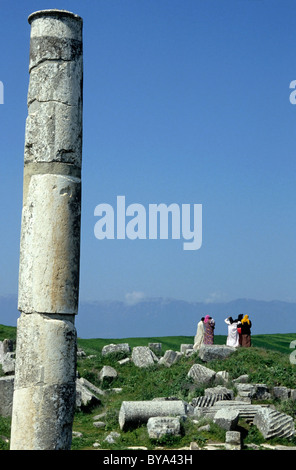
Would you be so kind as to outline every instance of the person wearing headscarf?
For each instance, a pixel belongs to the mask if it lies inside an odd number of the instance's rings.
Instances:
[[[244,315],[243,319],[241,321],[241,327],[242,343],[242,347],[250,347],[251,345],[251,330],[252,324],[250,320],[248,315]]]
[[[204,344],[214,344],[214,336],[215,322],[213,318],[208,315],[206,315],[204,321],[204,331],[205,329],[204,336]]]
[[[238,347],[239,345],[239,336],[237,328],[237,321],[233,320],[233,318],[231,317],[229,317],[225,319],[225,322],[228,326],[228,334],[226,344],[227,346]]]
[[[204,336],[204,318],[203,316],[199,322],[198,321],[196,336],[195,334],[193,350],[197,351],[201,346],[203,344]]]
[[[241,346],[242,344],[241,326],[241,324],[242,326],[241,321],[243,318],[243,314],[239,314],[237,319],[233,321],[237,322],[237,327],[239,338],[239,345]]]

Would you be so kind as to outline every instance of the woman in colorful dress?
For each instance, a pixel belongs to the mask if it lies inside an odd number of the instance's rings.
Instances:
[[[204,344],[214,344],[214,336],[215,322],[213,318],[208,315],[206,315],[204,321]]]
[[[243,314],[239,314],[237,319],[234,321],[237,322],[237,325],[239,337],[239,344],[241,347],[242,343],[241,326],[241,321],[243,318]]]

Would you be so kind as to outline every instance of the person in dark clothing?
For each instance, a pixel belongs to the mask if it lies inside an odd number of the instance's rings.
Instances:
[[[248,315],[245,315],[241,321],[241,325],[242,347],[250,347],[251,345],[251,330],[252,324],[250,320]]]

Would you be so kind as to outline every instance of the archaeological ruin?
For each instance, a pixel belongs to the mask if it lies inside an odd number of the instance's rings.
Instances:
[[[26,124],[24,159],[23,194],[19,278],[18,307],[20,314],[17,327],[17,344],[12,418],[11,450],[65,450],[70,448],[71,442],[75,400],[76,358],[76,332],[74,321],[78,306],[80,243],[81,193],[83,69],[82,44],[82,18],[65,10],[45,10],[32,13],[27,20],[31,26],[29,68],[28,113]]]

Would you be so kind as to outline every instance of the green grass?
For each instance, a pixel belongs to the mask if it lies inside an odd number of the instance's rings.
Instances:
[[[194,363],[202,363],[197,354],[187,358],[183,357],[178,363],[169,368],[156,365],[144,369],[136,367],[132,362],[120,366],[117,361],[122,357],[120,353],[103,357],[100,352],[105,344],[128,343],[131,348],[138,346],[147,346],[149,342],[162,342],[162,354],[169,349],[180,351],[180,344],[193,344],[193,336],[171,337],[155,337],[112,339],[86,339],[78,338],[78,347],[83,349],[88,357],[78,358],[77,369],[80,375],[99,387],[107,389],[109,385],[103,385],[99,382],[98,375],[103,365],[111,365],[118,371],[118,378],[111,383],[113,388],[123,388],[121,393],[109,392],[102,397],[100,405],[86,412],[76,412],[72,431],[82,432],[82,437],[73,437],[72,450],[93,449],[93,443],[97,441],[102,449],[125,449],[130,446],[144,446],[151,449],[161,446],[168,448],[179,448],[187,446],[193,441],[202,446],[212,441],[225,443],[225,432],[210,422],[210,431],[199,431],[197,425],[188,420],[182,424],[182,434],[178,437],[165,439],[160,442],[149,439],[146,426],[124,432],[119,429],[118,416],[122,401],[127,400],[148,400],[158,397],[173,396],[189,402],[195,397],[203,394],[203,387],[198,388],[186,374]],[[233,387],[231,380],[243,374],[249,374],[251,383],[264,383],[270,387],[280,385],[295,389],[296,379],[296,366],[290,362],[290,342],[296,339],[296,334],[277,334],[273,335],[253,335],[252,348],[241,348],[223,361],[216,360],[205,365],[215,371],[228,370],[230,378],[229,388]],[[258,431],[244,422],[242,428],[244,435],[244,443],[253,442],[260,445],[262,437]],[[296,402],[275,402],[274,405],[283,412],[295,416],[296,412]],[[15,339],[16,328],[0,326],[0,340],[7,338]],[[10,418],[0,418],[0,434],[9,438],[10,428]],[[96,428],[93,423],[94,416],[106,411],[106,415],[102,420],[107,424],[104,429]],[[122,435],[115,444],[108,444],[103,440],[112,431],[117,431]],[[226,336],[216,335],[214,344],[226,344]],[[0,449],[8,449],[8,444],[0,440]],[[287,444],[283,441],[278,439],[277,443]],[[295,439],[288,444],[296,444]]]
[[[290,347],[291,342],[296,340],[296,333],[292,334],[283,334],[261,335],[253,335],[253,346],[260,347],[277,351],[284,353],[291,353],[292,349]]]
[[[162,343],[162,351],[164,352],[169,349],[180,350],[180,344],[193,344],[193,336],[170,336],[168,337],[146,337],[132,338],[110,339],[104,339],[100,338],[92,339],[84,339],[78,338],[78,346],[90,352],[100,352],[105,345],[110,344],[128,343],[132,349],[134,346],[148,346],[148,343],[155,343],[159,342]]]
[[[5,440],[10,438],[10,420],[9,418],[5,418],[1,416],[0,417],[0,450],[9,450],[9,443]]]
[[[225,433],[211,423],[211,432],[198,431],[197,426],[188,421],[184,426],[184,432],[182,436],[162,442],[155,442],[150,440],[145,426],[124,433],[119,430],[118,416],[122,400],[149,400],[156,397],[171,396],[190,402],[193,397],[203,394],[203,388],[195,385],[186,375],[193,363],[202,363],[197,354],[187,358],[183,357],[178,363],[169,368],[154,365],[147,369],[138,368],[131,362],[122,366],[118,365],[117,361],[121,355],[101,356],[101,349],[105,344],[126,342],[132,347],[139,345],[147,346],[149,342],[161,342],[163,346],[163,352],[168,349],[179,350],[182,343],[192,343],[192,337],[184,337],[147,338],[103,339],[79,340],[78,344],[89,354],[95,353],[95,357],[78,360],[78,368],[79,372],[97,386],[101,386],[98,380],[98,373],[103,365],[112,365],[118,372],[120,376],[112,383],[112,387],[121,387],[124,391],[120,394],[109,394],[103,397],[102,404],[93,414],[97,414],[105,410],[109,410],[106,419],[107,424],[106,429],[92,431],[92,436],[104,448],[123,449],[129,446],[143,445],[149,449],[162,445],[168,448],[177,448],[188,446],[192,440],[202,446],[209,441],[224,442]],[[295,389],[296,377],[296,367],[290,361],[289,354],[291,353],[290,342],[296,339],[296,335],[260,335],[257,342],[253,337],[253,348],[240,348],[225,360],[208,362],[206,366],[216,371],[227,370],[230,376],[229,388],[233,387],[231,380],[243,374],[249,374],[251,383],[264,383],[270,387],[280,385]],[[253,441],[259,445],[264,440],[257,430],[245,424],[246,443]],[[113,429],[122,435],[117,444],[109,445],[104,444],[104,437]],[[282,411],[294,416],[296,412],[296,405],[293,401],[284,403],[275,403]],[[225,344],[226,337],[216,335],[215,344]],[[84,449],[83,442],[79,443],[79,438],[75,443],[76,448]],[[279,440],[274,442],[286,445],[283,440]]]
[[[167,337],[148,337],[113,339],[101,339],[103,338],[86,339],[78,338],[78,343],[79,347],[83,348],[91,354],[92,353],[100,352],[103,346],[107,344],[113,343],[115,344],[127,342],[131,347],[138,346],[146,346],[150,342],[161,342],[163,352],[169,349],[180,350],[180,344],[192,344],[194,340],[194,336],[169,336]],[[292,333],[288,334],[279,334],[253,335],[252,340],[253,346],[279,351],[283,353],[291,353],[290,344],[293,340],[296,340],[296,333]],[[0,325],[0,341],[6,338],[16,340],[16,327]],[[226,335],[215,335],[215,344],[226,344]]]
[[[147,346],[149,343],[158,342],[162,343],[162,351],[164,352],[169,349],[180,350],[180,344],[193,344],[194,338],[193,336],[169,336],[167,337],[146,337],[132,338],[110,339],[94,338],[96,339],[86,339],[78,338],[78,344],[81,348],[85,348],[90,353],[100,352],[103,347],[108,344],[128,343],[132,349],[135,346]],[[254,346],[290,354],[292,350],[290,348],[290,343],[296,340],[296,333],[292,333],[288,334],[277,334],[255,335],[252,336],[252,345]],[[215,344],[226,344],[227,337],[224,335],[215,335]],[[0,331],[0,340],[1,338],[1,329]]]
[[[7,326],[0,324],[0,341],[2,341],[5,339],[10,339],[15,340],[16,338],[16,331],[17,331],[16,327]]]

